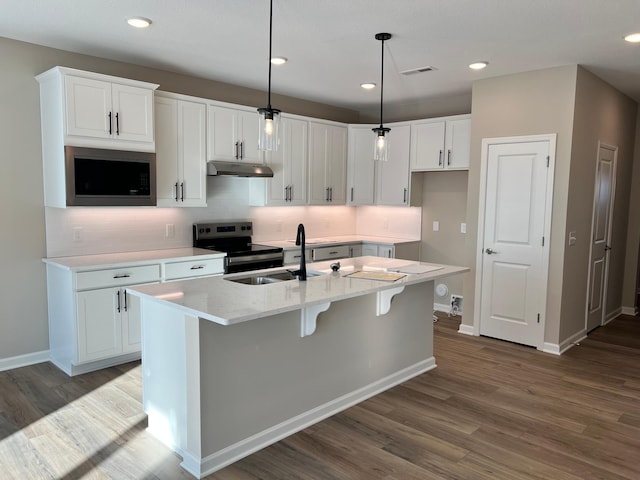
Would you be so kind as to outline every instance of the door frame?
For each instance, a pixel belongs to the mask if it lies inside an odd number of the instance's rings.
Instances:
[[[609,208],[609,223],[607,227],[606,240],[606,245],[610,245],[612,237],[614,208],[616,191],[616,182],[619,147],[599,141],[597,147],[595,164],[596,165],[593,192],[594,196],[592,206],[591,223],[589,241],[588,271],[586,288],[584,333],[588,334],[589,301],[592,270],[591,267],[591,259],[593,251],[594,216],[596,197],[595,191],[597,186],[598,176],[598,166],[600,149],[602,148],[613,151],[613,162],[611,188],[611,198]],[[605,325],[606,321],[606,306],[610,264],[610,249],[605,252],[606,257],[606,261],[603,284],[602,313],[599,326]]]
[[[547,278],[547,287],[542,298],[541,312],[544,312],[541,321],[543,323],[542,334],[536,342],[537,350],[542,350],[544,343],[544,326],[546,318],[546,310],[548,295],[548,278],[551,238],[551,218],[553,203],[553,194],[556,152],[556,142],[557,134],[527,135],[523,136],[482,138],[480,174],[478,221],[476,248],[475,292],[473,334],[478,337],[480,333],[483,266],[483,253],[484,247],[486,196],[489,148],[493,145],[516,143],[524,143],[545,141],[549,143],[549,162],[546,189],[544,229],[544,238],[547,240],[543,249],[542,267],[543,271],[542,278]]]

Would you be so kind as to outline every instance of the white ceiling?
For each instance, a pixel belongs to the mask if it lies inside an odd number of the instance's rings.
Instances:
[[[364,92],[359,83],[380,80],[380,42],[373,39],[377,32],[390,32],[394,37],[385,43],[385,104],[405,104],[416,100],[469,94],[473,80],[569,64],[580,64],[633,98],[640,101],[640,46],[623,42],[623,35],[640,30],[640,0],[274,0],[273,54],[289,58],[287,65],[273,68],[272,92],[358,110],[369,109],[379,102],[379,90]],[[258,89],[266,90],[268,65],[268,0],[0,0],[0,36],[90,55],[149,66]],[[151,18],[153,25],[144,31],[131,28],[124,21],[133,15]],[[408,76],[398,74],[402,71],[428,65],[435,67],[433,72]],[[489,68],[475,73],[466,66],[475,60],[488,60]]]

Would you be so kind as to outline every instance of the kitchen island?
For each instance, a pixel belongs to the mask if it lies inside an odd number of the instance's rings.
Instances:
[[[140,297],[142,308],[142,344],[143,404],[149,420],[149,430],[183,457],[182,466],[196,477],[202,477],[312,424],[435,367],[432,318],[434,281],[445,276],[466,272],[468,268],[428,264],[376,257],[360,257],[341,260],[341,271],[331,272],[330,262],[310,263],[307,267],[311,275],[306,282],[295,280],[253,285],[232,281],[250,274],[244,273],[131,288],[131,293]],[[271,271],[260,271],[261,278],[268,277]]]

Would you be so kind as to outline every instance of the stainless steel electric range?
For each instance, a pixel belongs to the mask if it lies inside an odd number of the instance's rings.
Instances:
[[[226,253],[224,264],[224,273],[230,273],[283,266],[284,257],[282,248],[251,243],[251,237],[253,230],[252,221],[238,221],[236,222],[214,223],[198,223],[193,225],[193,247],[209,249]]]

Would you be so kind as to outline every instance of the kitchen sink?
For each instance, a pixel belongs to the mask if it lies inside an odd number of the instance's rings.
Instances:
[[[259,273],[255,273],[251,275],[239,277],[224,277],[224,279],[232,282],[250,285],[259,285],[270,284],[293,280],[297,279],[297,276],[287,270],[282,271]],[[307,270],[307,278],[323,275],[326,273],[314,270]]]

